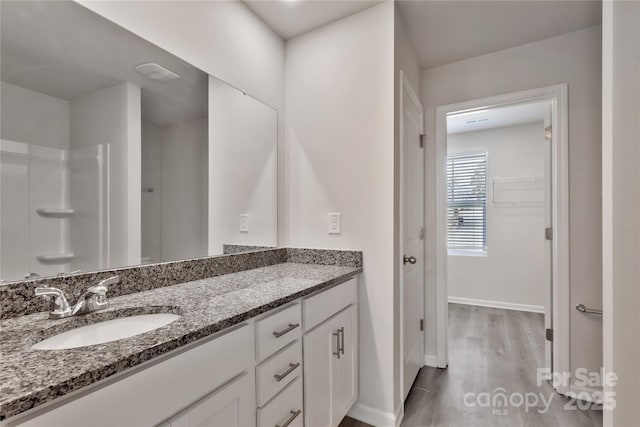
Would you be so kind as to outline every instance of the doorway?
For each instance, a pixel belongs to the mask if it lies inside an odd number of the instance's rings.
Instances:
[[[449,365],[449,301],[478,306],[489,306],[544,313],[544,324],[549,339],[544,341],[544,367],[547,373],[568,371],[568,310],[553,310],[553,306],[568,308],[568,230],[567,93],[566,84],[464,102],[437,108],[436,149],[436,232],[437,366],[443,368]],[[534,110],[539,140],[537,147],[538,161],[528,169],[523,165],[490,152],[488,148],[498,136],[490,135],[483,148],[469,143],[465,148],[463,134],[473,130],[487,133],[501,123],[523,116]],[[512,287],[494,289],[494,294],[482,289],[478,266],[500,255],[504,258],[514,254],[526,259],[534,255],[539,264],[533,277],[520,277],[517,282],[528,281],[524,290]],[[526,252],[531,248],[514,246],[513,238],[520,233],[540,236],[533,255]],[[504,276],[504,271],[517,266],[503,259],[494,268],[494,274]],[[538,208],[538,216],[527,223],[520,221],[526,209],[530,215],[533,208]],[[511,247],[500,248],[500,240],[510,239]],[[513,134],[504,138],[515,141],[523,138]],[[450,180],[459,180],[457,189],[450,186]],[[568,392],[561,385],[555,389],[562,394]],[[492,277],[487,280],[493,285],[501,280]],[[457,270],[453,274],[449,268],[449,263]],[[494,222],[500,216],[503,224]],[[524,293],[529,294],[529,299],[522,298]],[[502,226],[510,222],[511,228]]]

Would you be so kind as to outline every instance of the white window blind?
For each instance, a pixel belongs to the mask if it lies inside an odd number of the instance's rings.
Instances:
[[[486,250],[487,246],[486,223],[487,201],[487,153],[456,155],[447,158],[448,206],[448,248],[462,250]]]

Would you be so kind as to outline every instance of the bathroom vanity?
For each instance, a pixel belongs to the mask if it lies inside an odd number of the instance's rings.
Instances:
[[[0,411],[3,426],[103,426],[107,425],[148,426],[337,426],[358,397],[358,274],[363,270],[358,262],[350,266],[316,264],[288,255],[284,262],[111,298],[109,309],[87,315],[57,320],[49,320],[45,312],[6,319],[2,322],[2,393]],[[53,335],[84,325],[112,319],[152,313],[171,313],[180,317],[167,325],[136,336],[93,346],[62,350],[33,350],[31,346]],[[214,257],[222,260],[251,254]],[[127,272],[122,273],[126,283]]]
[[[358,398],[358,276],[362,271],[362,252],[283,248],[278,246],[278,172],[280,111],[252,92],[228,83],[93,11],[91,2],[30,0],[1,3],[2,121],[0,145],[0,427],[11,426],[337,426]],[[224,12],[244,21],[246,5],[227,1]],[[264,42],[251,31],[238,30],[242,42]],[[229,52],[224,55],[232,63],[240,57]]]

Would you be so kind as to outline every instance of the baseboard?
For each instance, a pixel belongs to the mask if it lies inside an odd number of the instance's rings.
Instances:
[[[451,303],[470,305],[503,309],[521,311],[540,313],[544,313],[544,306],[531,305],[487,300],[448,296],[448,302]]]
[[[437,361],[437,357],[433,355],[424,355],[424,364],[425,366],[434,367],[438,367]]]
[[[379,410],[363,404],[359,402],[356,402],[348,413],[348,416],[362,422],[378,427],[398,427],[402,419],[401,413],[402,407],[398,408],[396,414]]]

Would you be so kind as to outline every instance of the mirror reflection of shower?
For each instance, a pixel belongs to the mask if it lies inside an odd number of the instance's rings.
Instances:
[[[0,269],[2,279],[6,281],[41,277],[108,266],[107,252],[108,244],[108,185],[109,145],[105,143],[87,146],[55,134],[62,126],[55,125],[30,130],[26,119],[25,123],[5,122],[0,147],[0,222],[2,230]],[[42,102],[54,101],[47,106],[64,110],[68,104],[42,94],[31,93],[27,90],[2,82],[2,90],[5,98],[9,94],[21,99],[31,96]],[[5,138],[5,134],[11,135],[12,139]],[[65,118],[71,119],[66,110]],[[7,105],[3,102],[3,111]]]
[[[243,251],[277,244],[277,112],[267,105],[96,14],[76,2],[30,1],[0,3],[0,282],[153,263]],[[95,46],[108,46],[108,53]]]

